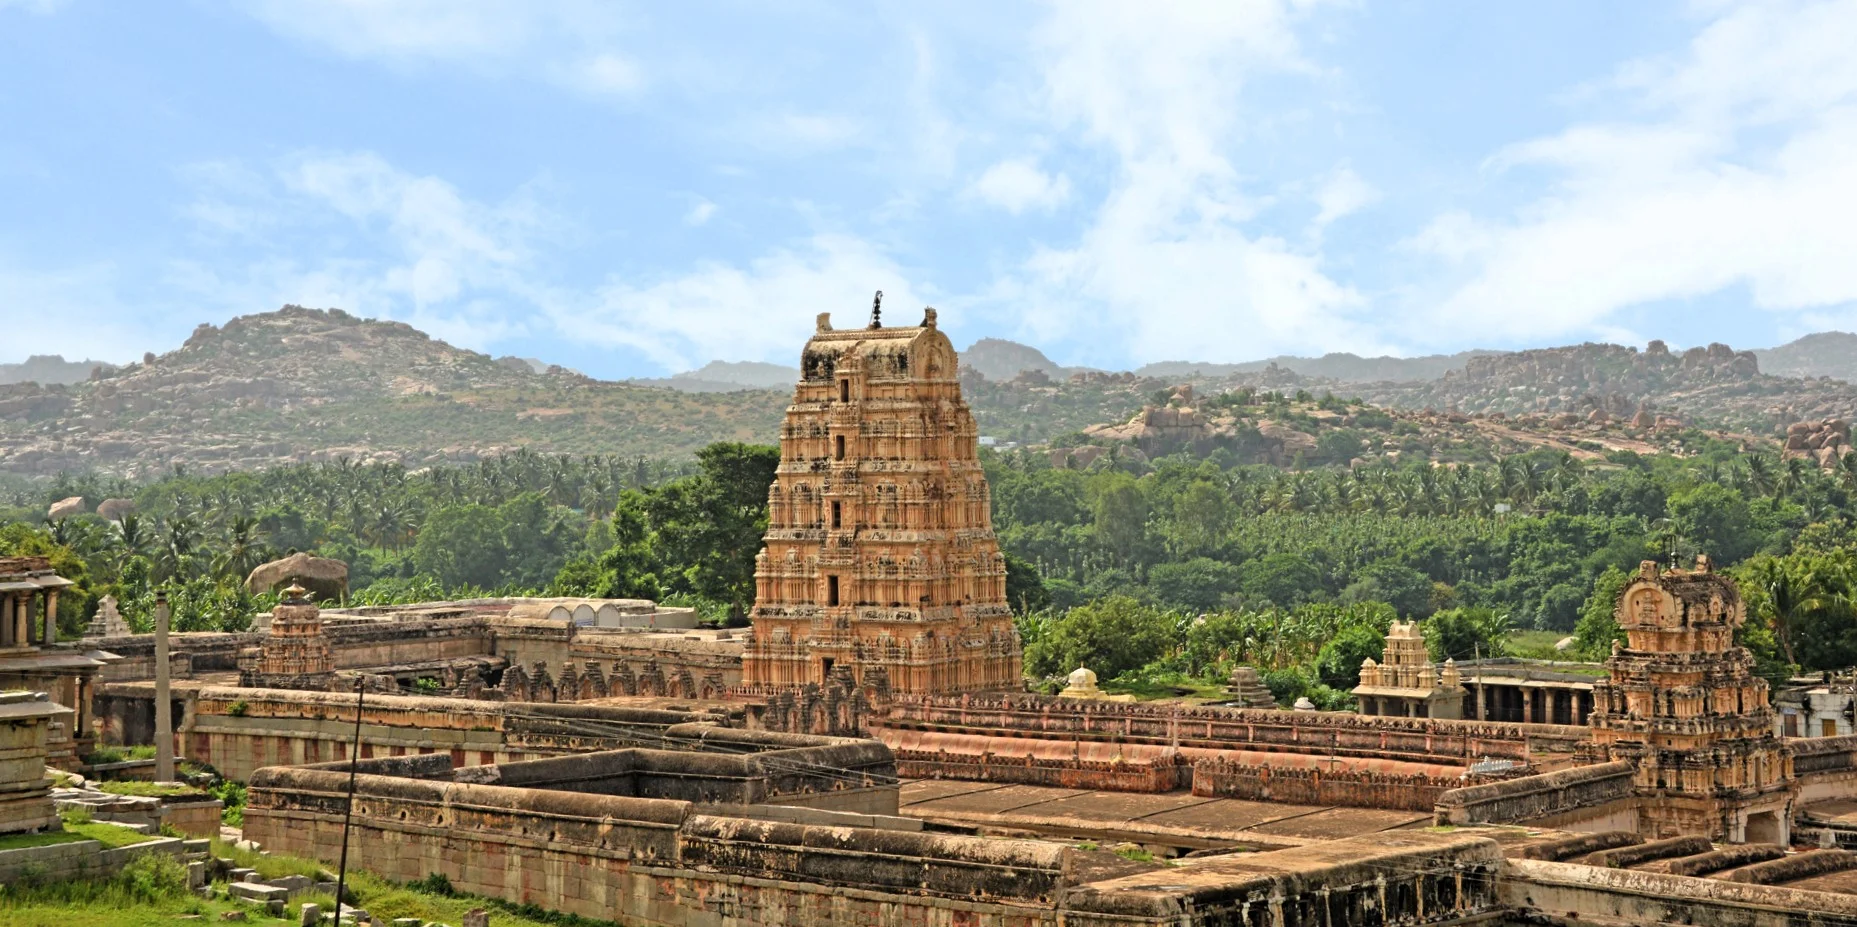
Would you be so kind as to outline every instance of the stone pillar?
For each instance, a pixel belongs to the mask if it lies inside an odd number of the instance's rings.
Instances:
[[[49,645],[56,643],[58,638],[57,623],[57,606],[58,592],[55,588],[45,592],[44,638],[43,643]]]
[[[1524,686],[1521,690],[1523,702],[1523,723],[1533,723],[1535,715],[1535,707],[1536,701],[1534,689]]]
[[[1481,721],[1489,720],[1486,709],[1486,689],[1483,683],[1479,681],[1476,686],[1474,719]]]
[[[12,597],[8,595],[0,595],[0,647],[13,647]]]
[[[155,710],[156,782],[169,782],[175,779],[170,674],[169,629],[170,611],[164,592],[158,592],[155,605]]]

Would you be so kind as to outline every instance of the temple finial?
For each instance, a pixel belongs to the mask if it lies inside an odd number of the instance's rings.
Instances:
[[[881,303],[883,296],[882,290],[878,290],[875,294],[871,315],[871,321],[869,327],[872,329],[877,329],[881,327]]]

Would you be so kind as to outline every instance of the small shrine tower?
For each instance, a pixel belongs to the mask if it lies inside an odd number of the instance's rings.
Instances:
[[[977,427],[960,391],[956,353],[929,308],[918,326],[883,327],[876,308],[868,327],[835,331],[824,313],[802,354],[802,375],[781,429],[781,459],[769,497],[769,527],[756,564],[757,592],[752,635],[743,657],[743,685],[776,687],[824,683],[839,668],[848,668],[861,686],[884,680],[893,692],[948,693],[1021,689],[1021,649],[1005,595],[1005,566],[991,526],[989,489],[978,458]]]
[[[330,646],[323,632],[319,609],[300,585],[293,584],[285,592],[285,597],[273,611],[268,633],[260,648],[247,653],[239,685],[249,687],[318,690],[327,690],[333,678],[334,667]]]
[[[1380,664],[1369,658],[1362,663],[1359,685],[1350,692],[1356,697],[1363,714],[1388,716],[1457,719],[1462,717],[1466,692],[1454,660],[1447,658],[1441,667],[1432,663],[1418,623],[1394,621],[1388,631]]]
[[[1593,743],[1612,758],[1635,763],[1641,833],[1653,838],[1698,835],[1728,842],[1789,843],[1793,776],[1791,755],[1775,731],[1767,681],[1753,674],[1753,655],[1734,643],[1734,631],[1745,622],[1745,609],[1733,580],[1714,572],[1706,556],[1698,557],[1695,570],[1661,570],[1655,562],[1645,561],[1618,599],[1616,616],[1628,639],[1607,662],[1610,678],[1594,686]]]

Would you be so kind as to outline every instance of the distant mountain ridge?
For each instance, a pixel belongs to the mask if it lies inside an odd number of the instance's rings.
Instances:
[[[662,378],[635,378],[623,381],[632,385],[663,387],[686,392],[728,392],[749,389],[790,389],[798,381],[800,370],[796,367],[753,361],[734,362],[717,360],[693,371],[686,371]]]
[[[17,366],[44,376],[83,368],[84,378],[70,383],[18,382],[0,385],[0,470],[37,475],[89,469],[135,477],[180,467],[201,471],[248,469],[300,461],[392,461],[410,468],[478,459],[527,447],[537,452],[682,457],[715,440],[773,441],[799,372],[779,364],[719,363],[658,380],[608,383],[529,358],[497,358],[452,346],[402,323],[361,319],[341,311],[287,307],[197,328],[181,348],[115,369],[37,357]],[[1380,407],[1621,420],[1642,415],[1773,436],[1794,422],[1857,418],[1857,385],[1826,378],[1857,367],[1857,336],[1823,332],[1758,354],[1717,345],[1673,352],[1658,341],[1645,348],[1590,344],[1507,353],[1473,352],[1424,358],[1278,358],[1241,365],[1147,365],[1141,372],[1107,373],[1057,365],[1039,350],[1002,339],[982,339],[966,351],[963,388],[983,433],[1005,443],[1039,444],[1101,423],[1125,423],[1181,383],[1204,395],[1242,387],[1360,397]],[[1759,356],[1807,377],[1762,373]],[[1442,377],[1412,378],[1437,368]]]
[[[1350,353],[1330,353],[1316,358],[1282,355],[1258,361],[1230,364],[1171,361],[1146,364],[1133,371],[1139,377],[1221,377],[1263,372],[1273,365],[1296,374],[1348,383],[1425,380],[1437,379],[1452,371],[1463,369],[1468,359],[1500,353],[1486,350],[1469,350],[1448,355],[1430,355],[1408,358],[1387,356],[1365,357]]]
[[[146,475],[176,466],[209,471],[252,468],[309,460],[394,461],[410,467],[477,459],[525,447],[542,452],[664,457],[683,456],[717,440],[767,440],[774,433],[788,393],[746,392],[710,397],[594,380],[554,365],[539,373],[523,358],[498,359],[452,346],[400,322],[362,319],[342,311],[286,306],[280,310],[235,318],[222,326],[200,325],[180,348],[82,383],[62,385],[23,383],[0,386],[0,469],[31,475],[94,469],[129,476]]]
[[[1781,346],[1753,351],[1763,372],[1775,375],[1797,377],[1830,377],[1857,384],[1857,335],[1834,330],[1807,335]]]
[[[51,385],[79,383],[89,379],[94,371],[101,369],[108,371],[115,369],[113,365],[94,360],[76,361],[67,361],[60,355],[32,355],[25,362],[14,364],[0,364],[0,385],[29,382]]]

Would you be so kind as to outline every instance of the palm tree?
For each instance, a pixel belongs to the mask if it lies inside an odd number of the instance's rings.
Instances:
[[[161,548],[157,553],[156,567],[161,579],[175,578],[190,570],[196,555],[199,541],[199,527],[190,516],[180,516],[170,520],[166,526],[167,532]]]
[[[1772,495],[1776,482],[1771,461],[1764,456],[1757,454],[1750,454],[1746,459],[1745,467],[1742,473],[1742,482],[1747,490],[1757,495],[1764,496]]]
[[[244,515],[235,515],[228,525],[224,546],[214,561],[214,573],[223,579],[240,580],[250,574],[252,570],[269,559],[269,551],[264,542],[265,535],[254,518]]]
[[[1794,626],[1808,614],[1829,604],[1831,599],[1822,577],[1810,570],[1792,571],[1776,560],[1766,559],[1759,563],[1752,572],[1754,581],[1766,595],[1769,617],[1779,644],[1788,663],[1798,665],[1792,641]]]
[[[118,549],[118,567],[131,557],[145,555],[151,542],[145,524],[136,513],[125,514],[116,527],[115,544]]]

